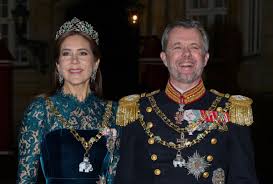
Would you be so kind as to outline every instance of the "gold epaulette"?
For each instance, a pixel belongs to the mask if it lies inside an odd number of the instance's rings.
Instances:
[[[139,115],[140,110],[139,107],[139,100],[144,97],[149,96],[156,94],[160,92],[160,90],[157,90],[150,93],[143,93],[140,95],[137,94],[126,96],[120,99],[119,101],[116,119],[116,124],[120,126],[127,126],[128,124],[137,120]]]
[[[116,120],[116,124],[120,126],[127,126],[129,123],[134,121],[137,120],[139,111],[139,103],[140,95],[136,94],[134,95],[132,95],[126,96],[120,99],[119,101],[117,113]]]
[[[238,95],[232,95],[229,99],[230,105],[229,112],[230,120],[233,124],[234,123],[245,126],[250,126],[253,122],[253,117],[251,105],[253,101],[249,98],[244,96]]]

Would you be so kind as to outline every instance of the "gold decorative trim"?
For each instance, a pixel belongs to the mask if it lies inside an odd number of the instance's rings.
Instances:
[[[116,119],[116,124],[120,126],[126,126],[130,123],[137,120],[139,115],[140,110],[139,107],[139,99],[148,96],[152,96],[160,92],[160,90],[157,90],[150,93],[143,93],[140,95],[137,94],[126,96],[120,99],[119,102],[117,114]]]
[[[244,126],[244,125],[249,126],[253,123],[253,115],[251,105],[253,101],[249,98],[244,96],[238,95],[234,95],[229,98],[230,105],[229,112],[231,122],[237,124]]]
[[[119,102],[117,114],[116,119],[116,124],[120,126],[127,126],[129,123],[134,121],[137,120],[139,112],[139,103],[140,95],[136,94],[134,95],[132,95],[126,96],[120,99]]]
[[[179,104],[188,104],[193,102],[201,98],[204,94],[206,90],[202,80],[200,80],[200,82],[193,88],[189,90],[182,94],[174,88],[170,82],[170,81],[168,82],[166,87],[165,92],[168,97],[174,101]]]

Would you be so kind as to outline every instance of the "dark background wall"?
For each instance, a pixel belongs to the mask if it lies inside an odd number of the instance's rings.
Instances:
[[[136,92],[137,87],[138,47],[139,34],[138,27],[134,27],[129,25],[127,16],[126,7],[128,4],[126,0],[107,1],[107,6],[105,6],[106,1],[96,0],[91,1],[85,0],[87,1],[81,1],[68,9],[65,14],[65,19],[70,20],[75,16],[82,20],[90,22],[99,33],[100,43],[100,47],[102,52],[101,67],[103,78],[103,84],[104,94],[106,98],[117,99],[130,93]]]

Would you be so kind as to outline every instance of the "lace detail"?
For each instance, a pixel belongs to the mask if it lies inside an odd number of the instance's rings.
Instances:
[[[46,134],[55,130],[64,128],[62,124],[54,115],[49,113],[48,108],[45,104],[45,98],[39,97],[30,104],[25,112],[20,131],[18,150],[19,152],[19,159],[17,183],[24,184],[36,183],[39,165],[40,153],[40,147],[42,140]],[[100,122],[102,122],[102,118],[106,108],[107,102],[102,100],[90,93],[83,102],[79,102],[74,96],[65,94],[61,91],[57,91],[56,94],[50,97],[55,106],[62,115],[75,129],[82,130],[95,130],[101,128]],[[112,146],[106,156],[103,168],[104,175],[107,176],[107,181],[112,181],[114,171],[113,173],[109,174],[109,167],[114,168],[110,165],[115,165],[119,158],[119,146]],[[110,118],[109,127],[117,130],[117,138],[119,135],[119,128],[115,124],[115,119],[117,107],[117,103],[113,103],[112,114],[114,115]],[[112,144],[112,140],[107,141]],[[115,139],[119,141],[119,138]]]

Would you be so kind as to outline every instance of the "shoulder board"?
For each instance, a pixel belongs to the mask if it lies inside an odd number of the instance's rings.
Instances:
[[[132,95],[126,96],[119,100],[117,113],[116,118],[116,124],[120,126],[125,126],[134,121],[138,119],[139,107],[139,100],[141,96],[137,94]]]
[[[250,126],[253,122],[253,117],[251,105],[253,101],[249,98],[244,96],[238,95],[232,95],[229,99],[230,104],[229,111],[230,121],[233,123],[245,126]]]
[[[159,93],[160,91],[161,90],[157,90],[150,93],[147,93],[145,96],[147,97],[152,96]]]
[[[227,98],[230,98],[230,94],[226,93],[226,94],[218,92],[217,90],[213,89],[212,89],[209,91],[215,94],[215,95]]]

